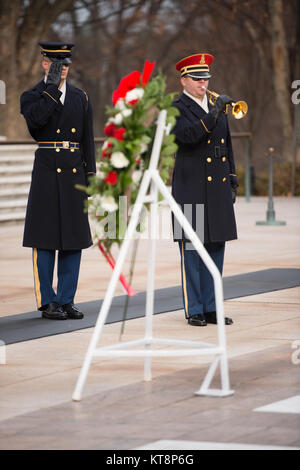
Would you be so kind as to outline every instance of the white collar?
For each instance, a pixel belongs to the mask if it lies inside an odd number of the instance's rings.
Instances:
[[[185,94],[192,99],[199,105],[208,113],[209,112],[208,103],[207,95],[205,94],[202,101],[199,99],[195,97],[189,93],[184,89],[183,92]]]
[[[60,98],[61,103],[64,104],[66,93],[66,80],[64,80],[61,89],[60,87],[60,91],[62,92],[62,94]]]

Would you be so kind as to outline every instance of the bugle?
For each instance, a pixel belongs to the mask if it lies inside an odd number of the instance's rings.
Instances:
[[[240,119],[244,117],[247,114],[248,110],[248,106],[246,102],[244,101],[239,101],[235,102],[231,102],[231,103],[226,105],[225,113],[228,113],[228,109],[231,105],[232,110],[232,114],[235,119]],[[211,91],[204,87],[201,88],[205,88],[206,92],[207,93],[209,98],[209,101],[213,106],[220,95],[215,92]]]

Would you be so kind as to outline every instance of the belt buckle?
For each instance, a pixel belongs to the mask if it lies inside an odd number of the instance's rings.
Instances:
[[[63,141],[62,144],[63,144],[63,148],[65,149],[69,149],[70,145],[70,142],[68,141]]]

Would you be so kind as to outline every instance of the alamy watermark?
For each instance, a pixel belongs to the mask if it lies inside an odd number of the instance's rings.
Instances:
[[[5,365],[6,363],[6,346],[4,341],[0,340],[0,365]]]
[[[296,90],[292,93],[291,98],[293,104],[298,105],[300,102],[300,80],[294,80],[291,85],[292,88]]]
[[[177,206],[181,209],[181,216],[178,221],[174,215],[173,219],[160,207],[160,203],[151,204],[150,211],[145,204],[141,204],[139,216],[135,232],[131,238],[152,239],[158,240],[159,239],[167,240],[173,238],[178,241],[188,238],[186,235],[187,223],[193,227],[199,239],[204,242],[204,204],[185,204]],[[136,204],[128,208],[127,200],[127,196],[120,196],[118,203],[114,203],[114,211],[109,211],[99,203],[96,197],[94,201],[94,208],[96,216],[101,217],[101,222],[96,223],[94,228],[96,237],[97,236],[101,239],[118,239],[122,240],[127,238],[128,219],[132,212]],[[187,247],[187,249],[195,249],[192,247]]]
[[[4,81],[0,80],[0,104],[6,104],[6,86]]]
[[[291,360],[292,364],[297,365],[299,365],[300,363],[300,339],[299,339],[292,342],[291,347],[292,349],[296,349],[294,350],[291,356]]]

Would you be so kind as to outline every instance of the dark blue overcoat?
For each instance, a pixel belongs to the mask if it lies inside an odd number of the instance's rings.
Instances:
[[[216,123],[213,117],[192,99],[184,93],[172,104],[180,110],[175,127],[172,132],[176,135],[176,142],[178,146],[172,181],[172,193],[176,201],[183,209],[185,204],[187,208],[192,207],[192,225],[204,242],[223,242],[237,238],[236,224],[232,199],[231,184],[231,175],[235,175],[235,167],[230,134],[226,115],[223,113]],[[199,226],[203,226],[196,218],[196,212],[200,217],[203,211],[196,211],[197,204],[204,209],[204,229],[199,231]],[[178,226],[176,225],[174,240],[180,240]],[[182,239],[186,239],[184,232]]]
[[[42,81],[35,86],[21,95],[21,112],[25,117],[30,134],[38,142],[78,142],[80,148],[75,150],[65,149],[56,150],[39,148],[36,150],[24,230],[23,246],[42,249],[75,250],[86,248],[92,244],[90,229],[87,215],[84,210],[85,193],[75,188],[76,184],[86,185],[86,176],[96,172],[91,104],[84,92],[67,83],[64,105],[60,102],[61,91],[53,85],[48,86]]]

